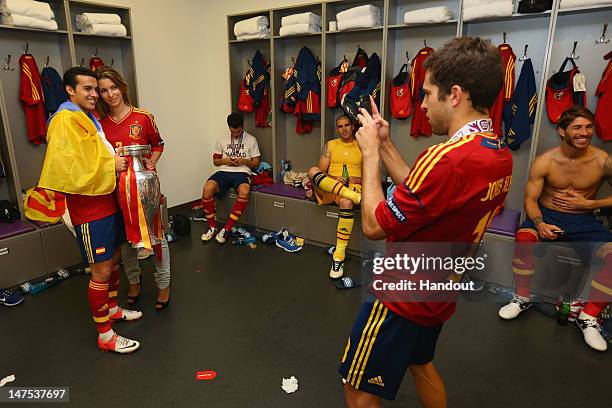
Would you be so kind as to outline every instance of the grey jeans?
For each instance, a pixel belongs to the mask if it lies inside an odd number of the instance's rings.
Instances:
[[[170,255],[168,243],[165,239],[161,242],[161,254],[155,253],[155,268],[154,279],[158,289],[166,289],[170,284],[171,277],[170,264]],[[121,247],[121,254],[127,279],[130,284],[138,284],[140,281],[141,270],[137,256],[138,254],[138,250],[132,247],[130,243],[126,242]],[[157,246],[153,248],[159,250]]]

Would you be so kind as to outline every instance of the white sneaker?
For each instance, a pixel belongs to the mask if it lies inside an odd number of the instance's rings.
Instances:
[[[216,240],[219,244],[223,244],[225,243],[227,239],[228,231],[224,228],[219,231],[215,238]]]
[[[344,261],[340,261],[334,260],[332,258],[332,265],[330,269],[329,274],[330,279],[338,279],[342,277],[344,272]]]
[[[108,342],[102,342],[100,338],[98,338],[98,343],[100,350],[107,352],[109,351],[121,354],[126,354],[131,353],[139,349],[140,343],[137,341],[125,338],[115,333],[112,337]]]
[[[577,326],[581,331],[583,335],[585,343],[594,350],[603,352],[607,350],[607,343],[601,334],[600,327],[595,317],[590,316],[583,312],[581,312],[579,316],[575,321]]]
[[[201,239],[203,242],[207,242],[211,240],[215,235],[217,231],[217,228],[212,227],[208,229],[208,231],[202,234]]]
[[[119,307],[117,311],[109,316],[111,320],[116,321],[131,321],[140,319],[143,315],[141,311],[132,310],[126,309]]]
[[[505,320],[511,320],[515,318],[522,312],[526,310],[531,307],[531,303],[527,300],[514,294],[512,301],[501,308],[498,313],[499,317]]]

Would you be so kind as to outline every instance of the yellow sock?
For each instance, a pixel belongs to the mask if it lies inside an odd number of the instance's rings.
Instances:
[[[338,223],[337,230],[337,237],[336,248],[333,254],[333,259],[337,261],[343,261],[345,258],[346,250],[353,227],[354,221],[354,209],[347,209],[345,210],[340,210]]]
[[[354,204],[359,205],[361,198],[361,194],[351,189],[346,187],[340,182],[328,176],[324,172],[319,172],[314,176],[312,181],[316,186],[322,190],[335,194],[347,199],[351,200]]]

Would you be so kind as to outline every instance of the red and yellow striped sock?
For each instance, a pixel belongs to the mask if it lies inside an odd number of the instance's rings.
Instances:
[[[99,333],[104,333],[110,331],[112,326],[109,317],[109,301],[108,292],[109,286],[108,282],[97,282],[92,279],[89,281],[88,292],[88,300],[93,319],[96,324]]]
[[[231,212],[229,216],[226,224],[224,228],[229,231],[236,223],[244,212],[248,204],[248,197],[244,198],[238,197],[235,202],[232,208]]]
[[[209,199],[202,199],[204,211],[204,214],[208,224],[209,228],[216,228],[215,213],[215,199],[216,198],[212,197]]]

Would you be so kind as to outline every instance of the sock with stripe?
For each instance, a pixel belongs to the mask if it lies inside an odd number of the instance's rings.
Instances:
[[[515,240],[515,245],[512,260],[512,268],[516,290],[516,294],[521,297],[526,299],[530,299],[530,290],[535,271],[534,252],[538,242],[538,237],[536,232],[530,229],[522,229],[518,231]]]
[[[109,318],[109,310],[108,301],[109,303],[108,290],[109,286],[108,282],[97,282],[92,279],[89,281],[88,292],[88,300],[93,319],[96,324],[99,333],[105,333],[111,330],[111,324]]]
[[[111,340],[113,335],[116,334],[113,332],[115,331],[111,329],[106,332],[102,333],[99,333],[99,337],[102,342],[106,343]]]
[[[109,312],[111,315],[118,310],[118,301],[117,303],[118,290],[120,279],[120,266],[117,264],[112,266],[110,278],[108,284],[108,300]]]
[[[215,200],[214,196],[208,199],[202,199],[205,218],[206,218],[209,228],[216,228],[215,213]]]
[[[589,295],[589,300],[584,309],[585,313],[595,317],[599,315],[612,300],[612,244],[606,244],[597,252],[597,256],[603,259],[604,263],[602,270],[597,273],[591,283],[591,287]]]
[[[229,216],[226,224],[224,228],[229,231],[236,223],[244,212],[248,204],[248,197],[246,198],[238,197],[235,202],[232,208],[231,212]]]
[[[339,214],[339,218],[337,228],[337,237],[336,248],[333,254],[333,259],[337,261],[342,261],[345,259],[346,249],[352,232],[354,221],[354,209],[342,209]]]
[[[322,172],[317,172],[312,179],[313,183],[320,189],[324,191],[336,194],[351,201],[357,205],[361,202],[361,194],[345,186],[340,182],[328,176]]]

